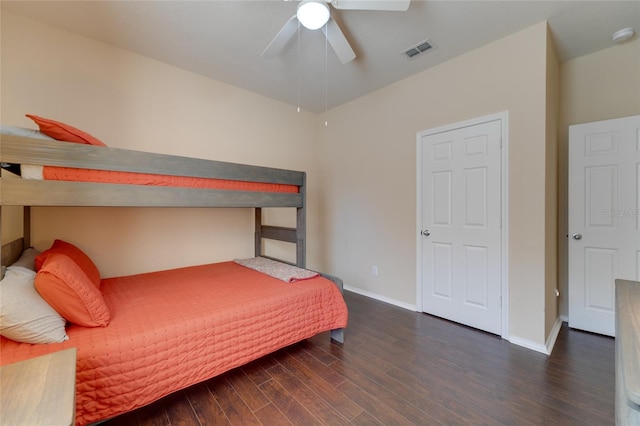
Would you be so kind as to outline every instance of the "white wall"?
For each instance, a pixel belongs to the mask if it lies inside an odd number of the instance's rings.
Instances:
[[[4,11],[2,15],[1,76],[2,124],[37,128],[24,114],[30,113],[66,122],[94,135],[113,147],[302,170],[308,172],[308,265],[318,267],[318,176],[314,152],[317,138],[315,113],[297,112],[295,108],[124,50],[42,24]],[[112,276],[253,256],[253,214],[251,209],[207,209],[33,208],[32,243],[39,249],[46,249],[54,238],[66,239],[85,249],[96,262],[104,276]],[[287,256],[295,260],[295,251],[287,250]]]
[[[510,237],[510,333],[517,337],[541,346],[545,341],[545,275],[547,266],[545,232],[546,146],[547,26],[544,22],[329,111],[327,128],[321,127],[319,146],[323,186],[321,193],[325,242],[323,254],[327,261],[324,269],[343,278],[346,284],[403,304],[416,305],[416,132],[503,111],[509,111]],[[372,265],[378,265],[379,277],[371,276]]]

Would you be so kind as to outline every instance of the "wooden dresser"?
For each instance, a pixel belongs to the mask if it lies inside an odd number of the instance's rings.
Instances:
[[[616,425],[624,426],[631,425],[640,425],[640,282],[623,280],[616,280],[616,329],[615,348],[616,416]]]
[[[31,426],[44,425],[73,425],[75,418],[75,387],[76,365],[76,349],[72,348],[20,362],[6,365],[0,368],[0,425],[5,426],[27,425]]]

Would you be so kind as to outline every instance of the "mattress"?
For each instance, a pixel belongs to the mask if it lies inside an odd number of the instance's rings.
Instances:
[[[74,168],[50,166],[21,165],[21,174],[23,178],[32,179],[101,183],[180,187],[189,188],[263,192],[298,193],[298,187],[294,185],[253,182],[208,178],[163,175],[140,173]]]
[[[348,313],[340,291],[330,280],[318,277],[294,283],[287,283],[231,262],[218,263],[102,280],[101,290],[113,317],[108,327],[89,328],[72,325],[67,326],[68,341],[56,344],[42,345],[23,344],[1,337],[2,365],[71,347],[77,347],[76,404],[76,422],[81,425],[112,417],[150,403],[168,394],[217,375],[279,349],[324,331],[346,327]]]

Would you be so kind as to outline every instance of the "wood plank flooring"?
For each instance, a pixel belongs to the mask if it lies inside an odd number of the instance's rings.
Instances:
[[[343,345],[330,343],[329,334],[324,333],[203,383],[174,394],[151,405],[104,422],[107,426],[130,425],[487,425],[614,425],[614,339],[577,331],[563,326],[552,355],[548,356],[514,345],[495,336],[427,315],[412,312],[349,292],[344,292],[351,316]]]

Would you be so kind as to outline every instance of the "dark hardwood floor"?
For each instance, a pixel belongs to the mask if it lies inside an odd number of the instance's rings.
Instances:
[[[327,332],[215,378],[172,395],[149,406],[110,420],[105,425],[324,425],[439,425],[614,425],[614,339],[576,331],[563,326],[552,355],[548,356],[514,345],[495,336],[424,314],[415,313],[349,292],[344,292],[351,316],[343,345],[331,343]]]

